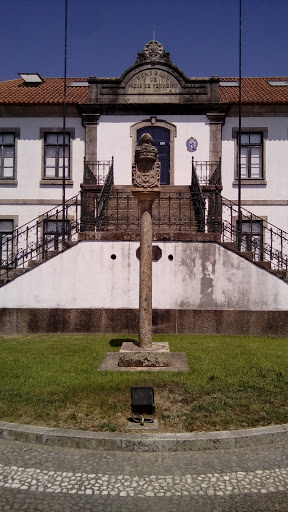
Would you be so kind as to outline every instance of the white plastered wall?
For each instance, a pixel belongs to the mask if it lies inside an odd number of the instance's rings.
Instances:
[[[153,264],[153,307],[159,309],[243,310],[288,310],[288,284],[243,258],[216,243],[184,243],[163,242],[157,244],[162,250],[162,258]],[[139,263],[136,257],[137,242],[87,242],[82,242],[11,282],[0,289],[0,308],[138,308]],[[117,259],[110,258],[113,253]]]
[[[258,196],[263,199],[287,199],[288,174],[286,170],[288,167],[288,117],[272,116],[274,117],[242,117],[242,128],[267,128],[268,132],[268,136],[265,145],[265,151],[266,177],[267,185],[243,185],[243,199],[256,199]],[[232,136],[232,128],[238,128],[239,123],[238,118],[226,117],[225,123],[222,129],[222,165],[223,195],[237,200],[237,186],[233,185],[234,175],[235,153],[235,140]]]
[[[111,160],[111,156],[114,156],[115,163],[114,170],[114,181],[115,185],[130,185],[132,172],[132,139],[130,135],[130,129],[132,125],[138,122],[147,120],[148,125],[150,122],[150,116],[142,116],[138,115],[130,116],[117,115],[113,116],[106,116],[104,115],[100,117],[97,131],[97,148],[98,160]],[[174,164],[174,185],[189,185],[191,182],[191,161],[193,153],[196,160],[209,160],[209,121],[205,115],[190,115],[184,116],[162,115],[157,117],[158,120],[165,121],[174,124],[177,130],[177,134],[174,141],[175,145]],[[198,148],[196,152],[192,153],[188,152],[186,146],[186,141],[191,137],[197,138],[198,144]]]
[[[63,125],[63,118],[31,118],[21,117],[17,118],[0,118],[0,130],[4,128],[19,128],[20,136],[16,143],[17,184],[0,184],[0,196],[1,200],[0,209],[0,216],[6,218],[18,216],[18,226],[21,226],[51,209],[62,202],[62,183],[42,185],[40,181],[42,177],[42,163],[43,145],[40,135],[40,128],[53,128],[61,130]],[[67,129],[71,128],[75,129],[75,138],[71,138],[71,174],[73,185],[66,184],[66,200],[79,193],[80,184],[83,180],[83,162],[85,147],[85,132],[80,118],[67,118],[66,123]]]
[[[21,117],[17,118],[0,118],[0,129],[12,127],[20,129],[20,136],[17,142],[16,152],[17,166],[17,186],[11,185],[1,185],[1,198],[32,199],[53,199],[59,196],[60,202],[62,196],[61,185],[40,185],[42,166],[42,141],[40,137],[40,128],[53,128],[61,130],[63,126],[63,119],[59,118],[31,118]],[[76,194],[79,190],[81,181],[83,181],[83,162],[85,146],[85,131],[81,123],[81,117],[77,118],[67,118],[66,123],[67,129],[71,128],[75,128],[75,138],[71,140],[72,150],[71,157],[73,186],[67,184],[67,193],[70,197]]]

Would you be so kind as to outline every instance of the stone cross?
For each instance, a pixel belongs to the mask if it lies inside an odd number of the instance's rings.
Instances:
[[[139,143],[135,151],[135,162],[132,167],[132,193],[139,203],[140,213],[140,256],[139,311],[139,347],[144,348],[152,347],[152,203],[160,196],[160,171],[161,165],[158,158],[158,152],[155,146],[152,145],[153,139],[150,134],[144,133],[141,137]]]

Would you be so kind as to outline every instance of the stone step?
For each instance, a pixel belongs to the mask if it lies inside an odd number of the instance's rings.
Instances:
[[[60,251],[52,250],[50,251],[46,251],[44,257],[45,260],[48,260],[54,257],[59,254]]]
[[[169,194],[182,193],[189,194],[190,192],[190,186],[188,185],[161,185],[160,188],[160,193],[161,195],[165,194]],[[122,185],[113,185],[112,188],[111,194],[113,194],[117,192],[120,193],[125,193],[132,194],[131,190],[132,186]]]
[[[167,202],[160,203],[160,205],[156,203],[153,204],[152,211],[154,215],[159,212],[174,212],[177,214],[184,212],[191,212],[194,216],[194,209],[192,204],[187,201],[179,203],[178,201],[171,201],[170,204]],[[137,212],[139,211],[138,204],[119,201],[117,206],[117,202],[110,200],[107,206],[106,213],[111,211],[116,212],[125,212],[130,211]]]
[[[77,240],[75,241],[76,240],[71,241],[69,240],[65,240],[67,241],[62,242],[62,250],[65,250],[70,248],[76,245],[77,245],[78,241]]]
[[[237,251],[238,254],[251,261],[254,261],[253,252],[251,251],[240,251],[242,252]]]
[[[258,264],[257,265],[267,270],[271,270],[271,262],[269,261],[256,261],[254,262]]]
[[[7,285],[7,283],[12,281],[12,278],[7,277],[5,278],[1,277],[3,278],[0,278],[0,287],[4,286],[6,283]]]
[[[237,252],[237,242],[224,242],[223,245],[229,249],[233,251]]]
[[[282,279],[287,280],[288,278],[288,271],[284,270],[280,270],[272,269],[272,272],[278,277]]]
[[[9,272],[9,278],[13,279],[25,273],[29,269],[25,268],[18,268],[14,269],[11,269]]]
[[[221,235],[217,233],[207,233],[195,232],[191,229],[184,229],[180,231],[166,230],[161,229],[153,229],[153,243],[163,241],[163,242],[167,241],[200,242],[220,242]],[[110,230],[105,230],[96,232],[92,231],[79,233],[79,240],[84,240],[129,241],[140,241],[140,230],[119,230],[117,231],[112,229]]]
[[[28,268],[31,269],[35,268],[36,267],[42,263],[43,263],[44,260],[41,258],[40,258],[36,260],[29,260],[28,263]]]

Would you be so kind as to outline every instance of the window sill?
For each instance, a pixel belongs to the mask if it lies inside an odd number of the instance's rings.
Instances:
[[[62,179],[41,179],[40,181],[40,185],[49,186],[53,186],[57,185],[62,186],[63,182]],[[68,186],[70,186],[74,184],[73,181],[74,180],[68,179],[65,180],[65,185]]]
[[[18,181],[14,179],[7,179],[3,178],[5,179],[0,179],[0,185],[12,185],[16,186],[18,185]]]
[[[243,179],[242,177],[241,181],[241,185],[250,185],[254,186],[256,185],[265,186],[267,185],[267,181],[263,179]],[[232,184],[236,186],[238,186],[238,179],[235,179]]]

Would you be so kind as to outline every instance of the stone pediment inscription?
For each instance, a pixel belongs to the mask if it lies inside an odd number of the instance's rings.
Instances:
[[[166,93],[170,94],[177,93],[181,92],[181,86],[174,76],[167,72],[163,70],[159,69],[151,69],[142,71],[132,77],[127,84],[125,90],[125,94],[160,94]]]
[[[168,53],[164,49],[161,43],[154,40],[147,43],[143,51],[139,52],[135,64],[127,69],[120,78],[101,78],[93,77],[89,78],[89,104],[105,105],[114,110],[116,105],[162,104],[174,104],[190,105],[194,103],[219,102],[219,77],[203,78],[189,78],[177,67],[173,64]],[[96,113],[100,113],[99,106]]]

